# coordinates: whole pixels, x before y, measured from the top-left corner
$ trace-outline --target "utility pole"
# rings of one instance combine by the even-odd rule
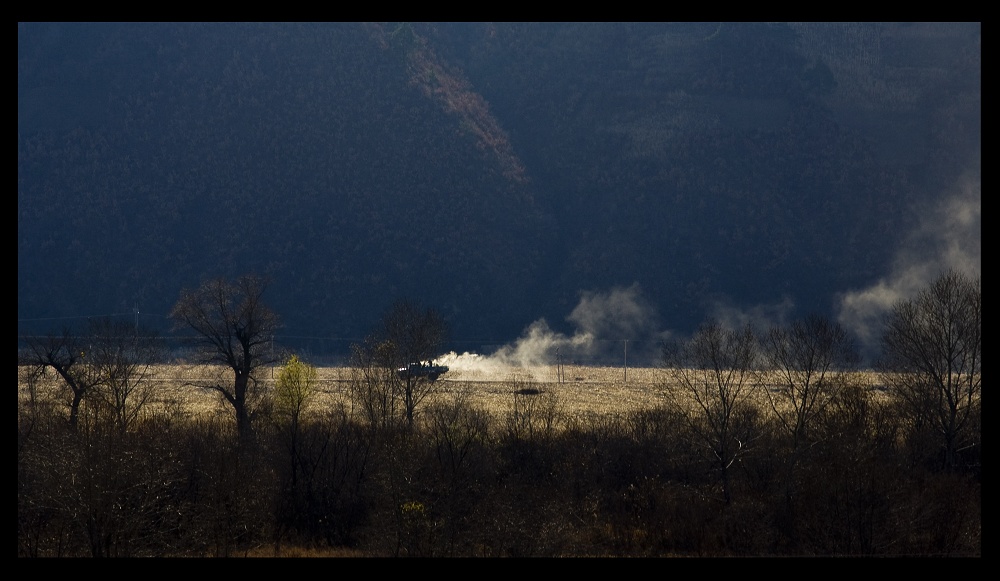
[[[626,384],[627,382],[628,365],[627,360],[627,345],[628,341],[626,338],[624,341],[624,380]]]

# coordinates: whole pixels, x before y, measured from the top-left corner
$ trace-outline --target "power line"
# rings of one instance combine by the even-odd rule
[[[101,314],[89,315],[68,315],[53,317],[23,318],[17,319],[18,323],[27,322],[52,321],[75,319],[93,319],[107,317],[136,317],[140,316],[161,318],[165,319],[170,318],[166,315],[162,315],[157,313],[139,313],[137,309],[131,312]]]

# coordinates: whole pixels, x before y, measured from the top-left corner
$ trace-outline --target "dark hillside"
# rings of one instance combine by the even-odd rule
[[[722,300],[746,307],[790,299],[798,310],[832,311],[838,293],[871,285],[889,270],[924,206],[941,197],[961,174],[980,174],[980,25],[640,24],[317,24],[83,24],[21,23],[18,28],[18,332],[50,330],[73,317],[139,311],[160,326],[181,289],[208,277],[258,271],[273,276],[272,299],[291,338],[324,336],[336,350],[367,331],[391,300],[405,295],[435,306],[448,318],[458,341],[504,342],[541,317],[560,327],[584,291],[639,284],[669,329],[691,330]]]

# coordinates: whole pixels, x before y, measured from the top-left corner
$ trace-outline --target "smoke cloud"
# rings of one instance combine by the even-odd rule
[[[718,300],[709,307],[710,318],[716,321],[724,328],[734,330],[743,329],[748,323],[759,329],[765,329],[775,326],[786,324],[796,308],[793,299],[786,295],[778,303],[756,305],[748,309],[744,309],[737,307],[727,300]]]
[[[896,256],[891,272],[868,288],[844,293],[839,299],[838,321],[847,329],[856,333],[863,350],[871,354],[877,349],[883,316],[899,301],[911,298],[944,273],[951,269],[973,276],[981,275],[981,181],[980,177],[964,176],[956,185],[953,192],[937,206],[926,212],[918,228],[910,234]]]
[[[629,360],[637,365],[657,351],[661,334],[657,331],[658,313],[652,303],[645,298],[639,285],[635,283],[629,287],[616,287],[606,292],[582,291],[577,305],[565,319],[576,328],[572,333],[566,334],[553,330],[544,318],[530,324],[515,342],[501,347],[489,355],[451,352],[438,360],[456,371],[478,372],[489,374],[501,373],[512,368],[531,369],[563,363],[580,362],[588,364],[621,363],[626,340]]]
[[[657,364],[661,341],[669,337],[672,332],[659,330],[658,314],[654,305],[644,297],[639,284],[617,287],[605,292],[582,291],[577,305],[565,319],[575,328],[568,334],[554,330],[544,318],[531,323],[517,340],[489,354],[451,352],[438,360],[454,370],[500,376],[515,369],[531,370],[558,364],[619,365],[626,348],[629,365],[641,366]],[[883,316],[899,301],[913,297],[950,268],[972,276],[981,275],[981,179],[967,176],[957,183],[952,194],[923,215],[923,219],[898,250],[890,273],[869,287],[840,294],[835,307],[838,322],[857,336],[861,350],[870,355],[877,349]],[[749,323],[760,329],[787,324],[795,309],[794,299],[786,296],[776,303],[758,305],[748,309],[738,307],[726,299],[716,300],[708,309],[709,316],[727,328],[738,329]]]

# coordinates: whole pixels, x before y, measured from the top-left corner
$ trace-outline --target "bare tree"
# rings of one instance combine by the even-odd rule
[[[95,395],[109,413],[120,434],[126,433],[140,415],[145,405],[154,394],[154,385],[150,382],[151,368],[162,356],[163,346],[160,338],[148,330],[134,326],[125,321],[116,321],[109,318],[91,320],[89,327],[89,362],[93,366],[98,385]]]
[[[439,355],[448,332],[447,324],[441,314],[434,309],[409,300],[398,300],[384,313],[376,330],[366,341],[363,347],[368,353],[361,358],[367,358],[384,371],[380,376],[390,383],[395,397],[401,404],[401,409],[407,425],[412,428],[418,407],[425,397],[433,391],[434,377],[422,372],[425,367],[430,366]]]
[[[779,423],[791,437],[793,449],[797,449],[806,437],[809,426],[828,404],[846,380],[845,372],[856,369],[860,356],[854,342],[840,325],[823,316],[811,315],[787,325],[772,327],[761,339],[762,352],[766,367],[763,371],[763,382],[768,388],[763,390]]]
[[[755,373],[758,356],[758,344],[753,330],[749,325],[740,330],[727,330],[714,321],[702,326],[688,342],[667,344],[663,350],[663,361],[666,366],[669,380],[668,393],[672,407],[684,416],[695,437],[709,452],[709,456],[719,472],[726,504],[731,502],[730,467],[747,449],[754,432],[755,406],[752,397],[756,384]]]
[[[352,346],[351,363],[351,377],[349,385],[352,401],[357,411],[374,433],[393,427],[399,420],[397,413],[397,403],[394,391],[398,381],[397,368],[391,363],[392,359],[390,345],[386,342],[369,337],[363,343]]]
[[[528,387],[528,383],[522,378],[514,376],[509,379],[507,384],[512,394],[512,404],[502,418],[503,435],[509,442],[516,443],[550,437],[553,433],[562,414],[562,405],[553,391],[544,391]]]
[[[279,326],[279,318],[262,300],[268,281],[251,273],[231,282],[223,279],[209,280],[194,290],[183,290],[171,313],[176,329],[191,330],[196,334],[186,340],[197,349],[199,362],[206,365],[222,365],[233,372],[233,382],[230,386],[218,381],[207,386],[218,392],[234,408],[240,440],[245,441],[252,436],[251,422],[256,399],[259,395],[257,373],[259,369],[272,363],[270,346],[275,331]]]
[[[425,397],[431,392],[435,375],[425,375],[421,373],[414,373],[413,363],[418,366],[431,365],[434,359],[440,355],[440,350],[447,334],[447,326],[442,316],[435,309],[422,307],[410,301],[400,301],[394,304],[383,320],[383,332],[395,350],[397,370],[406,369],[400,376],[400,392],[407,424],[413,427],[416,409]]]
[[[67,327],[60,334],[41,337],[25,337],[26,350],[19,354],[20,363],[41,368],[51,367],[60,377],[71,392],[69,407],[69,424],[71,429],[75,431],[79,423],[79,416],[81,405],[84,399],[99,382],[99,378],[86,356],[87,341]]]
[[[882,354],[879,364],[892,390],[900,399],[916,425],[927,425],[939,435],[943,453],[943,465],[946,470],[954,470],[958,464],[958,453],[975,442],[977,435],[970,428],[981,413],[981,277],[970,278],[952,270],[943,275],[912,299],[898,302],[888,317],[882,339]]]

